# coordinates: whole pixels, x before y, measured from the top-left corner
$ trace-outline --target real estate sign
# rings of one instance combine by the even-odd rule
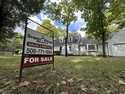
[[[24,52],[23,57],[23,66],[22,66],[23,68],[28,67],[34,66],[36,65],[51,64],[53,63],[53,45],[52,38],[50,38],[45,35],[41,33],[28,28],[27,29],[25,36]]]

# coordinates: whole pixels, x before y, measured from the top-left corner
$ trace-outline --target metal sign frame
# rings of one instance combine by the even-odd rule
[[[51,50],[53,50],[53,54],[51,55],[52,57],[52,63],[47,63],[49,64],[53,64],[52,69],[53,71],[55,69],[54,60],[54,31],[53,31],[46,27],[41,25],[38,23],[28,18],[25,20],[25,25],[24,36],[23,45],[22,54],[20,66],[19,78],[19,82],[21,82],[23,70],[25,67],[23,66],[24,62],[24,58],[25,56],[24,52],[25,50],[26,36],[27,29],[28,21],[29,20],[44,28],[48,30],[53,32],[52,41],[52,45],[53,49]],[[29,67],[35,66],[44,65],[46,64],[36,64],[38,65],[33,65]],[[42,56],[45,57],[45,55]],[[28,68],[27,66],[26,68]]]

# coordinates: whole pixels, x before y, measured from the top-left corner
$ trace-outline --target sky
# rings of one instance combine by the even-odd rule
[[[84,19],[81,18],[81,12],[78,12],[74,14],[77,16],[77,21],[73,22],[72,21],[69,27],[69,31],[74,32],[79,31],[83,26],[84,28],[86,24],[85,23]],[[41,12],[40,14],[36,15],[36,18],[32,17],[30,18],[33,19],[39,23],[41,23],[44,19],[48,19],[46,15]],[[56,21],[52,21],[51,19],[51,23],[57,27],[65,28],[66,27],[62,24]]]
[[[84,33],[80,31],[81,28],[86,27],[86,23],[85,23],[84,19],[81,18],[81,11],[80,13],[79,11],[74,14],[77,16],[77,20],[75,22],[71,22],[70,26],[69,27],[69,31],[71,32],[75,32]],[[50,19],[46,16],[48,15],[46,15],[42,12],[38,14],[30,17],[29,18],[38,23],[41,24],[43,20],[48,19]],[[64,29],[65,29],[65,26],[62,24],[56,21],[52,21],[50,18],[52,24],[57,27]],[[28,27],[34,30],[36,30],[36,29],[38,25],[30,21],[28,21]],[[17,27],[15,30],[15,32],[20,32],[18,33],[24,34],[24,29],[20,27]],[[52,2],[56,2],[58,0],[51,0]]]
[[[72,32],[80,32],[80,30],[81,28],[86,26],[86,24],[84,20],[85,19],[83,19],[80,17],[81,13],[80,12],[76,13],[77,18],[78,16],[77,21],[73,22],[72,21],[69,27],[69,31]],[[46,15],[41,12],[41,13],[38,14],[34,16],[28,17],[31,19],[37,22],[37,23],[41,24],[43,20],[48,19],[50,19],[46,16],[48,15]],[[57,27],[63,28],[64,30],[65,26],[64,25],[56,21],[52,21],[50,18],[52,24]],[[28,27],[34,30],[36,30],[36,29],[38,25],[30,21],[28,21]],[[15,30],[15,32],[18,32],[23,34],[24,32],[23,28],[19,27],[18,26]]]

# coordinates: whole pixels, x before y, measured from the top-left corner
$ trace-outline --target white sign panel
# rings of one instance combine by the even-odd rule
[[[39,32],[31,30],[32,29],[27,28],[26,37],[25,45],[25,49],[24,54],[32,54],[36,55],[34,54],[47,55],[53,55],[52,44],[52,40],[53,39],[49,38],[43,34]]]
[[[25,37],[25,43],[24,48],[25,46],[24,53],[23,58],[24,56],[23,63],[23,67],[31,67],[37,65],[49,64],[53,63],[53,46],[52,39],[47,37],[47,36],[39,32],[31,30],[32,29],[27,28],[27,31]]]

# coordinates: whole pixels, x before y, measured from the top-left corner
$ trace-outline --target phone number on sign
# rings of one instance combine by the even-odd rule
[[[26,50],[25,54],[37,54],[48,55],[52,55],[52,50],[44,49],[38,49],[30,48],[26,48]]]

